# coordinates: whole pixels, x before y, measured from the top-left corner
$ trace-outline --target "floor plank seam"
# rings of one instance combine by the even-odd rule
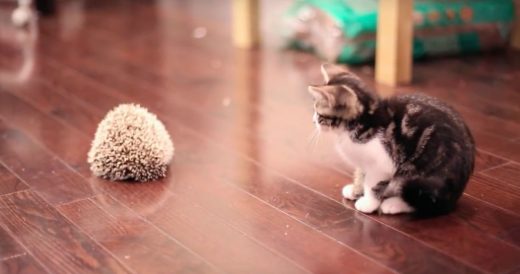
[[[515,161],[515,160],[508,157],[504,155],[500,155],[485,149],[479,148],[477,142],[477,150],[479,150],[497,158],[498,158],[515,163],[520,163],[519,161]]]
[[[60,213],[60,215],[77,229],[89,239],[103,250],[110,256],[115,260],[121,264],[125,269],[131,273],[137,274],[138,273],[131,268],[108,249],[103,245],[100,243],[78,225],[70,219],[61,211],[60,206],[56,206],[56,210]]]
[[[517,216],[520,217],[520,213],[515,212],[508,209],[503,208],[499,206],[484,200],[480,199],[480,198],[469,194],[465,192],[463,194],[473,198],[480,201],[481,202],[493,207],[494,208],[505,212],[511,215]]]
[[[308,273],[313,273],[293,260],[289,258],[285,255],[270,247],[253,237],[245,233],[234,225],[229,222],[225,219],[210,211],[206,207],[195,202],[191,202],[191,201],[187,199],[182,197],[182,195],[174,193],[170,190],[166,190],[171,193],[171,195],[176,197],[184,201],[198,206],[202,208],[211,215],[220,220],[227,226],[231,228],[254,242],[260,246],[282,258],[292,263],[297,266],[304,271]]]
[[[75,228],[85,236],[89,239],[93,241],[93,243],[102,249],[108,252],[109,251],[104,249],[106,248],[93,239],[88,234],[84,233],[79,226],[72,222],[59,210],[58,205],[53,205],[50,203],[37,191],[33,189],[27,189],[8,194],[3,196],[9,196],[23,192],[33,192],[37,196],[43,200],[47,205],[58,213],[62,217],[66,220]],[[17,242],[36,260],[43,266],[42,262],[37,259],[30,251],[26,246],[25,246],[16,238]],[[6,230],[11,233],[12,238],[16,237],[7,227],[2,227]],[[125,264],[121,265],[130,272],[135,273],[135,272],[129,270]],[[4,165],[6,169],[10,170],[8,166],[7,168],[0,158],[0,164]],[[109,252],[108,254],[118,261],[117,257],[113,256],[113,254]],[[19,176],[17,174],[12,172],[15,176]]]
[[[8,260],[15,259],[19,257],[26,256],[27,254],[27,252],[23,252],[21,253],[5,257],[0,258],[0,262],[6,261]]]
[[[26,189],[22,189],[14,191],[7,193],[0,194],[0,197],[7,196],[13,194],[15,194],[29,190],[33,190],[33,191],[35,190],[31,187],[30,187]],[[4,166],[5,168],[4,164],[0,158],[0,165]]]
[[[215,270],[220,273],[226,273],[222,270],[210,262],[205,258],[172,236],[162,229],[151,222],[146,218],[142,216],[131,208],[109,193],[105,192],[103,193],[110,197],[119,203],[119,205],[125,208],[133,214],[140,220],[149,225],[163,235],[177,244],[196,257],[200,259],[209,266]],[[94,200],[94,204],[104,212],[110,216],[113,216],[103,208]]]
[[[478,173],[482,174],[491,170],[495,170],[494,169],[509,165],[513,162],[509,160],[507,160],[507,162],[500,164],[480,170],[476,173]]]
[[[69,205],[74,203],[83,201],[88,200],[97,196],[99,194],[93,193],[92,194],[92,195],[75,199],[69,201],[58,203],[53,206],[58,207]],[[86,181],[85,177],[81,177],[84,178]]]
[[[306,223],[284,211],[276,207],[254,195],[237,186],[233,183],[230,183],[225,179],[222,180],[224,181],[232,187],[237,189],[239,191],[244,193],[249,196],[270,207],[291,219],[299,223],[304,226],[309,228],[319,233],[323,236],[330,239],[339,244],[349,249],[371,261],[378,265],[379,265],[395,273],[399,273],[397,271],[382,263],[377,261],[369,256],[354,248],[333,237],[314,227]],[[342,220],[349,220],[355,217],[350,217]]]
[[[64,214],[60,211],[59,206],[60,205],[53,205],[46,201],[44,197],[39,193],[35,191],[33,191],[35,195],[39,196],[42,200],[43,200],[54,210],[63,218],[67,221],[75,228],[86,237],[91,240],[93,244],[106,251],[108,255],[110,255],[113,259],[117,261],[128,271],[132,273],[136,273],[136,272],[132,270],[125,264],[116,257],[113,253],[108,250],[96,240],[92,238],[89,234],[82,230],[80,226],[79,226],[73,222]],[[84,199],[78,199],[75,201],[79,201]],[[88,199],[90,198],[85,198]]]
[[[515,184],[512,184],[508,182],[502,181],[504,180],[499,180],[500,182],[501,183],[510,187],[514,189],[518,189],[518,193],[520,193],[520,186]],[[479,173],[479,175],[492,179],[496,179],[493,175],[485,173]],[[514,195],[519,197],[520,200],[520,195],[515,194],[517,193],[511,193]]]
[[[24,249],[26,253],[32,257],[48,274],[53,274],[53,273],[40,259],[35,256],[34,255],[30,249],[25,246],[22,242],[8,227],[1,223],[0,224],[0,225],[4,230],[8,232],[11,237]],[[29,191],[31,190],[27,190],[25,191]]]

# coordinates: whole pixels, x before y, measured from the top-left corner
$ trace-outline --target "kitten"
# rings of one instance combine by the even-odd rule
[[[323,65],[321,69],[325,80],[325,85],[309,86],[309,92],[314,98],[314,112],[313,120],[319,130],[334,132],[337,136],[337,150],[348,163],[356,168],[354,183],[345,186],[341,192],[346,199],[355,200],[355,208],[362,212],[371,213],[379,209],[384,214],[410,213],[441,214],[452,210],[463,191],[474,169],[475,147],[473,137],[459,114],[445,104],[434,98],[419,94],[401,95],[383,99],[366,87],[360,79],[345,68],[337,65]]]

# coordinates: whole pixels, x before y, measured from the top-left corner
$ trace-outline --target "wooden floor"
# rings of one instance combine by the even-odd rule
[[[230,35],[230,1],[182,1],[69,1],[61,4],[59,17],[41,19],[36,43],[33,48],[26,42],[28,56],[34,56],[33,70],[15,79],[8,75],[22,66],[22,51],[13,38],[24,40],[2,20],[0,43],[0,273],[414,273],[520,273],[520,81],[520,54],[500,53],[478,57],[450,58],[416,63],[414,86],[402,87],[400,93],[422,91],[448,101],[462,113],[470,126],[478,144],[477,169],[456,211],[449,215],[430,219],[414,219],[408,216],[367,215],[354,211],[352,202],[342,203],[340,188],[351,180],[351,171],[344,166],[333,151],[331,141],[323,137],[316,146],[310,145],[312,103],[305,90],[308,84],[321,82],[318,59],[305,54],[277,51],[273,37],[280,30],[265,20],[264,32],[268,34],[265,49],[251,52],[232,49]],[[166,180],[144,184],[114,183],[97,179],[89,172],[85,157],[97,125],[108,110],[123,102],[137,102],[156,112],[171,134],[177,151]],[[264,19],[274,19],[278,1],[264,2]],[[373,69],[366,65],[355,70],[372,85]],[[380,93],[391,94],[394,90],[378,86]]]

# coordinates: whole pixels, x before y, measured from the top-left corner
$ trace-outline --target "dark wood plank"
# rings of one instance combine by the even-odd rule
[[[3,166],[1,164],[0,167],[0,195],[4,194],[8,194],[14,192],[27,189],[28,187],[25,183],[18,178]]]
[[[200,207],[212,212],[216,216],[220,216],[229,225],[273,250],[300,264],[312,272],[339,269],[347,267],[355,272],[372,272],[383,273],[389,271],[384,268],[360,255],[351,249],[299,222],[271,207],[221,181],[209,177],[203,178],[179,174],[176,169],[171,171],[174,176],[175,183],[165,186],[179,195],[165,199],[145,190],[139,192],[133,191],[126,191],[114,184],[102,186],[109,192],[125,203],[137,200],[151,202],[140,204],[133,203],[131,207],[140,212],[152,212],[147,214],[151,220],[169,233],[179,230],[171,224],[182,216],[181,220],[193,214],[189,208],[198,209]],[[320,255],[315,254],[309,247],[310,242],[320,250]],[[195,207],[188,205],[186,201],[197,203]],[[291,236],[286,232],[290,226]],[[197,222],[208,221],[199,218]],[[182,165],[183,161],[175,160]],[[307,217],[312,218],[312,212]],[[217,220],[217,224],[222,222]]]
[[[90,199],[82,200],[59,206],[59,211],[75,224],[127,265],[133,270],[138,273],[216,273],[217,271],[202,259],[182,246],[173,239],[168,237],[147,223],[134,213],[120,205],[110,197],[105,195],[98,195]]]
[[[286,273],[305,273],[306,271],[295,265],[281,256],[275,254],[259,245],[243,234],[237,232],[218,219],[209,214],[204,210],[190,203],[176,201],[174,206],[170,202],[173,198],[167,192],[165,197],[155,201],[149,200],[145,198],[157,197],[157,191],[148,196],[150,189],[137,186],[142,190],[139,204],[128,204],[133,209],[139,212],[144,204],[153,204],[159,201],[162,210],[158,208],[145,215],[150,221],[157,220],[154,224],[158,226],[164,234],[168,235],[195,252],[217,267],[228,273],[275,273],[279,271]],[[106,211],[118,218],[130,215],[124,211],[128,208],[123,207],[109,197],[104,196],[96,198],[96,203]],[[121,190],[118,194],[126,193],[124,197],[117,197],[127,202],[128,196],[137,197],[130,191],[136,191],[135,187],[122,192],[120,187],[113,185]],[[206,222],[205,225],[196,225],[201,222]],[[264,264],[267,260],[271,264]],[[211,233],[207,233],[210,227]],[[140,213],[144,215],[145,211]]]
[[[301,268],[297,268],[286,263],[286,259],[279,254],[271,251],[267,252],[257,248],[251,244],[250,240],[245,234],[234,231],[224,222],[214,216],[204,214],[205,210],[199,206],[194,205],[175,197],[170,197],[164,203],[166,210],[159,210],[148,216],[149,220],[171,235],[186,235],[183,238],[186,244],[206,257],[211,257],[215,264],[226,268],[226,272],[237,273],[302,273],[306,272]],[[377,270],[383,272],[382,268],[372,267],[368,267],[363,270]],[[212,235],[208,235],[208,227],[210,230]]]
[[[357,218],[349,218],[340,205],[321,198],[315,197],[293,185],[285,183],[282,178],[262,181],[252,180],[257,176],[264,177],[276,177],[274,175],[258,170],[254,166],[250,166],[246,163],[242,163],[251,173],[241,175],[242,179],[232,178],[223,179],[235,182],[232,187],[215,182],[208,185],[206,182],[214,182],[211,178],[205,179],[205,177],[176,165],[172,170],[177,178],[188,182],[184,185],[174,185],[174,191],[182,197],[193,199],[198,196],[203,198],[200,203],[211,209],[220,216],[226,216],[232,223],[245,229],[255,228],[250,233],[259,236],[263,240],[283,249],[286,254],[296,252],[286,247],[286,242],[293,237],[297,239],[307,239],[303,244],[322,242],[313,240],[316,236],[304,236],[300,223],[289,220],[272,217],[261,206],[249,201],[242,193],[252,193],[260,200],[268,203],[272,206],[283,210],[293,217],[332,238],[400,272],[407,273],[425,273],[439,271],[471,272],[476,270],[467,267],[429,250],[423,246],[415,244],[405,237],[377,223],[371,224],[378,233],[364,238],[359,230]],[[418,263],[427,254],[431,261]],[[232,218],[236,215],[245,215],[249,218],[240,219]],[[230,204],[220,203],[220,200],[234,201]],[[268,225],[275,226],[270,229],[259,229]],[[211,166],[206,166],[205,170],[213,170]],[[299,245],[292,242],[289,246],[294,247]],[[327,256],[326,252],[321,252],[320,256]],[[297,249],[307,250],[305,246]],[[342,256],[338,260],[346,260]],[[315,256],[315,260],[322,260]],[[371,221],[366,217],[367,223]],[[408,255],[403,255],[412,250]],[[401,258],[396,260],[397,255]],[[222,167],[213,167],[219,169]]]
[[[491,207],[479,201],[475,198],[466,194],[465,194],[458,203],[457,214],[463,220],[478,228],[482,231],[484,231],[489,235],[493,235],[519,247],[520,247],[520,238],[516,231],[520,231],[520,219],[517,215],[509,213],[504,213],[502,209],[495,207]]]
[[[510,245],[491,243],[491,236],[487,236],[487,239],[475,239],[476,235],[474,230],[463,221],[453,221],[447,216],[436,218],[412,220],[405,217],[379,216],[380,220],[385,223],[392,224],[395,228],[408,233],[419,239],[426,241],[441,249],[448,248],[454,249],[450,253],[456,258],[469,258],[473,263],[490,272],[507,272],[517,267],[519,255],[518,248],[511,248]],[[502,258],[497,258],[496,254],[505,254],[501,252],[514,252]],[[481,260],[486,260],[485,264]],[[490,251],[491,248],[496,251]],[[471,254],[469,257],[467,253]]]
[[[0,162],[11,170],[20,178],[34,190],[39,193],[49,202],[53,204],[65,203],[74,200],[89,197],[93,195],[92,189],[84,182],[80,176],[71,170],[57,157],[51,154],[43,148],[34,143],[35,142],[18,130],[10,128],[5,124],[3,119],[0,119],[0,150],[2,154]],[[50,142],[55,142],[55,139],[51,139]],[[65,144],[57,144],[56,145],[62,146]]]
[[[515,186],[520,187],[520,164],[514,163],[507,163],[507,164],[491,169],[482,172],[482,174],[486,175],[501,181],[502,183],[506,183]]]
[[[473,133],[477,144],[479,148],[485,151],[492,153],[501,157],[502,158],[508,159],[516,162],[520,162],[520,143],[516,143],[512,141],[497,140],[495,136],[491,134],[484,132],[474,132]]]
[[[14,257],[22,255],[26,253],[25,249],[11,236],[9,232],[2,227],[0,225],[0,260],[4,260],[10,258],[10,257]]]
[[[500,166],[508,162],[508,161],[486,152],[485,151],[477,150],[477,152],[475,160],[475,166],[474,173],[475,173],[489,169],[499,166]]]
[[[520,187],[505,183],[495,178],[479,174],[473,176],[468,185],[465,192],[472,196],[509,211],[510,212],[519,216],[518,209],[520,206]]]
[[[125,267],[68,221],[52,207],[32,191],[21,191],[0,197],[0,220],[29,251],[38,261],[44,263],[46,267],[52,269],[54,273],[98,273],[102,272],[119,273],[130,273]]]
[[[10,117],[5,121],[31,134],[37,140],[56,149],[61,158],[68,163],[71,168],[78,170],[84,174],[90,174],[90,172],[79,168],[84,165],[90,144],[76,137],[80,132],[64,123],[60,123],[59,116],[52,116],[57,118],[50,122],[41,121],[47,119],[35,107],[15,96],[7,92],[0,91],[0,115],[6,117]],[[41,88],[37,87],[37,92],[27,94],[35,99],[40,99],[46,96],[47,90],[41,90],[44,92],[38,92]],[[44,155],[40,161],[43,162],[52,158]],[[44,169],[45,166],[40,166],[37,164],[34,166]],[[24,90],[19,90],[20,95],[24,94]],[[16,115],[23,112],[26,115]],[[94,130],[90,130],[89,133],[93,134]],[[62,129],[67,126],[67,130]],[[95,127],[95,124],[89,127]],[[35,156],[40,155],[35,153]],[[37,184],[42,186],[42,183]]]
[[[0,261],[0,273],[17,274],[24,274],[47,273],[53,273],[55,272],[50,272],[41,266],[41,264],[36,261],[32,256],[28,255],[24,255],[5,260]]]
[[[480,119],[470,118],[470,122],[484,122],[490,124],[485,126],[490,126],[488,133],[497,133],[495,128],[502,127],[507,127],[507,130],[516,128],[519,125],[520,111],[516,102],[520,99],[516,90],[514,72],[516,65],[508,65],[508,72],[489,74],[474,71],[483,68],[482,64],[487,63],[494,68],[501,67],[509,61],[515,55],[507,54],[501,54],[493,56],[483,56],[476,61],[474,57],[470,63],[459,60],[439,60],[438,66],[446,65],[450,66],[451,70],[439,70],[435,72],[435,68],[428,64],[418,65],[416,74],[418,79],[428,92],[435,96],[442,98],[456,106],[462,106],[473,113],[477,113]],[[505,139],[512,140],[518,138],[508,135],[503,135]],[[444,86],[449,88],[438,87],[439,80],[442,80]],[[495,138],[501,138],[495,134]],[[482,116],[489,116],[487,119]],[[459,76],[464,74],[464,78]],[[508,75],[510,77],[502,77]]]

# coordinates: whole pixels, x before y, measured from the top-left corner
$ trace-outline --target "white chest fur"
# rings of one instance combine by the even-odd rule
[[[352,141],[348,134],[344,133],[340,133],[337,138],[336,148],[341,156],[347,163],[353,167],[361,168],[364,171],[368,173],[376,173],[381,176],[391,178],[395,171],[395,167],[391,158],[387,151],[385,149],[379,137],[374,138],[368,142],[363,144],[356,143]]]

